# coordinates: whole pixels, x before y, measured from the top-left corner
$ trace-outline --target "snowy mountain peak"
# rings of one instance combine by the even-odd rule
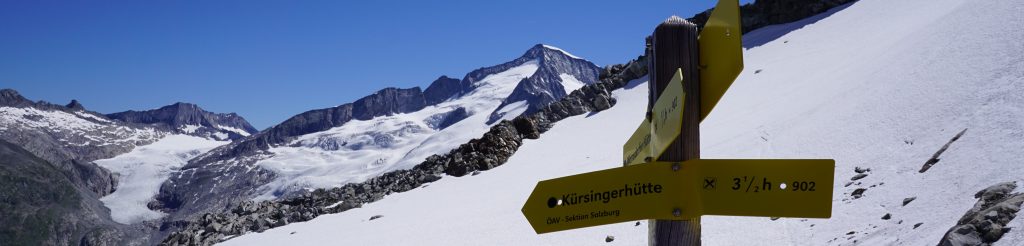
[[[229,114],[213,113],[205,110],[194,104],[182,102],[179,102],[156,109],[143,111],[127,111],[105,115],[109,118],[131,123],[148,124],[172,132],[220,140],[231,140],[243,138],[257,132],[244,118],[233,113]]]
[[[491,115],[489,119],[490,123],[509,117],[513,117],[518,115],[507,115],[510,106],[523,107],[525,110],[514,110],[520,113],[533,113],[538,109],[551,103],[588,84],[592,84],[598,81],[598,76],[600,72],[600,67],[588,61],[573,55],[562,49],[550,45],[538,44],[527,51],[520,59],[539,60],[539,69],[532,75],[520,81],[513,91]]]

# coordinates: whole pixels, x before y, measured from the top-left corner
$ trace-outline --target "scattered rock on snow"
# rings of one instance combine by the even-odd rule
[[[859,198],[863,196],[863,193],[867,190],[864,188],[859,188],[857,189],[851,193],[851,196],[855,199]]]
[[[928,160],[926,162],[919,171],[919,173],[924,173],[940,160],[939,158],[942,153],[947,150],[952,143],[956,141],[966,132],[967,128],[966,128],[960,132],[956,135],[948,142],[943,146]]]
[[[868,168],[855,167],[855,172],[861,174],[871,171],[871,170],[872,169]]]
[[[868,175],[864,173],[860,173],[856,175],[851,178],[851,180],[858,180],[866,177]]]
[[[923,225],[923,221],[922,223],[918,223],[913,226],[913,229],[915,229],[922,225]]]
[[[903,206],[905,206],[916,199],[916,197],[908,197],[910,198],[905,198],[903,201]]]
[[[376,215],[372,216],[368,219],[372,221],[373,220],[383,217],[382,215]]]
[[[891,215],[890,213],[886,213],[885,215],[880,218],[883,220],[887,220],[891,219]]]
[[[605,238],[605,242],[611,242],[615,240],[615,237],[610,235]]]

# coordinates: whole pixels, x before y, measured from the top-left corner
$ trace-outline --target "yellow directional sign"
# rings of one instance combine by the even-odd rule
[[[711,111],[743,69],[742,40],[739,5],[738,0],[720,0],[705,25],[699,36],[700,75],[701,107],[700,120],[702,121]]]
[[[683,88],[683,80],[681,68],[676,71],[668,85],[654,104],[652,108],[652,113],[651,126],[653,134],[653,140],[652,142],[655,159],[661,155],[665,150],[681,133],[683,104],[684,103],[685,95]]]
[[[693,197],[697,191],[696,186],[684,191],[683,179],[678,178],[681,172],[672,170],[673,163],[660,162],[616,168],[542,181],[539,182],[522,209],[524,214],[537,233],[543,233],[643,219],[666,219],[681,218],[673,215],[674,209],[683,207],[686,198]]]
[[[539,182],[521,210],[537,233],[543,233],[643,219],[664,219],[675,220],[690,219],[703,215],[726,215],[824,218],[831,217],[831,203],[834,169],[834,160],[693,160],[684,162],[655,162],[610,169],[543,181]]]
[[[693,181],[699,184],[702,203],[701,214],[708,215],[820,218],[831,218],[831,209],[835,161],[828,159],[816,159],[796,160],[792,159],[746,160],[725,160],[697,160],[695,167],[698,179]]]
[[[648,161],[648,158],[652,158],[652,148],[651,143],[652,139],[650,122],[645,118],[634,132],[630,138],[623,146],[623,165],[631,165],[640,164]]]

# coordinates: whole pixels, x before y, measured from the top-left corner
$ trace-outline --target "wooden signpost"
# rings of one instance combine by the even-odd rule
[[[675,16],[658,26],[648,41],[650,102],[647,116],[623,146],[623,167],[540,181],[521,210],[538,234],[621,222],[650,219],[649,241],[651,245],[700,245],[700,215],[826,218],[831,216],[833,182],[835,162],[829,159],[785,160],[778,159],[752,160],[731,159],[723,160],[700,159],[699,123],[707,117],[743,68],[739,9],[738,0],[720,0],[699,36],[695,25]]]

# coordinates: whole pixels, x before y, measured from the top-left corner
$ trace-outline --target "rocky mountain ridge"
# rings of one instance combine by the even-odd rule
[[[143,111],[129,111],[107,114],[106,117],[115,120],[132,123],[150,125],[159,129],[173,133],[191,135],[220,140],[233,140],[240,139],[255,133],[259,132],[243,118],[235,113],[211,113],[194,104],[179,102],[161,108]],[[78,102],[73,100],[72,104]]]

